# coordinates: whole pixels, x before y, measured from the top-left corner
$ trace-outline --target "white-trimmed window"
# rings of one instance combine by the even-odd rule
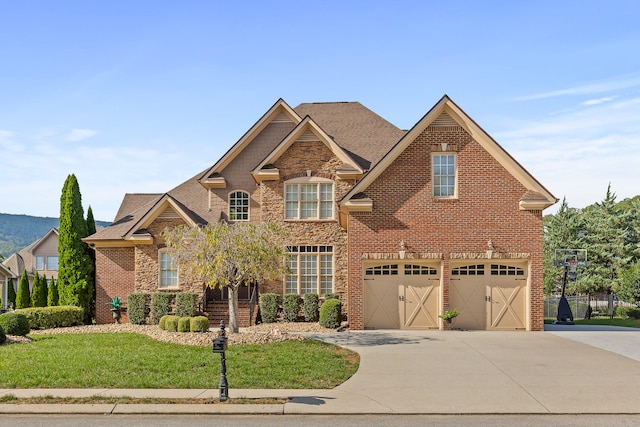
[[[46,269],[49,270],[53,271],[58,270],[58,256],[47,256],[46,259]]]
[[[38,270],[44,270],[44,256],[42,255],[36,255],[35,261],[36,259],[36,264],[35,269]]]
[[[236,191],[229,194],[229,221],[249,221],[249,207],[250,201],[248,193],[243,191]]]
[[[287,261],[288,273],[285,280],[285,293],[303,295],[307,293],[315,293],[322,295],[333,292],[333,246],[314,246],[287,246]]]
[[[432,170],[433,196],[437,198],[453,198],[457,195],[456,191],[457,175],[456,155],[451,153],[444,154],[434,154],[432,158]]]
[[[159,250],[159,288],[173,288],[178,287],[178,271],[176,261],[174,257],[165,249]]]
[[[314,220],[334,219],[334,208],[335,202],[333,181],[321,178],[303,178],[301,179],[295,179],[285,183],[285,219]]]

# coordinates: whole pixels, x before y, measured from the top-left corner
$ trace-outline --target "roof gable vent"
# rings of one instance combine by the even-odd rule
[[[297,141],[320,141],[319,137],[316,134],[309,130],[305,132],[297,138]]]
[[[294,121],[283,111],[281,111],[272,121],[272,122],[283,123],[290,123]]]
[[[440,127],[445,126],[459,126],[459,124],[446,112],[442,112],[431,124],[430,126],[436,126]]]
[[[165,219],[177,219],[181,218],[179,214],[170,206],[169,206],[165,208],[165,209],[158,217],[158,218]]]

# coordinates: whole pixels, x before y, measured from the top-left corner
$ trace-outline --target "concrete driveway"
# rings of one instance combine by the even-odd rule
[[[338,387],[316,396],[301,396],[284,405],[286,413],[325,413],[485,414],[559,413],[640,414],[640,363],[638,358],[640,331],[556,330],[546,332],[428,331],[352,331],[328,335],[320,334],[314,337],[357,351],[361,356],[361,367],[353,377]],[[603,348],[617,349],[621,354]]]

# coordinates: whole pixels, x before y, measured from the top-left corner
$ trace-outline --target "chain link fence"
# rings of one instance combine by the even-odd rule
[[[635,306],[619,300],[615,294],[598,293],[587,295],[568,295],[566,298],[573,313],[574,319],[586,318],[589,305],[591,306],[592,312],[592,316],[600,315],[605,316],[615,315],[616,308],[619,306]],[[544,310],[544,318],[556,318],[560,296],[550,296],[545,297]]]

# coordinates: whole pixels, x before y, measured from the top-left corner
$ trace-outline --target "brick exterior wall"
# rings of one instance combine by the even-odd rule
[[[111,248],[97,248],[95,252],[96,256],[96,322],[100,324],[114,322],[109,306],[106,304],[114,297],[119,297],[125,305],[127,300],[127,295],[134,292],[134,278],[135,268],[133,247]],[[122,322],[127,322],[126,313],[123,313]]]
[[[449,260],[452,254],[456,256],[480,257],[487,252],[489,240],[493,243],[495,254],[521,254],[529,260],[530,306],[530,330],[543,330],[542,231],[542,212],[519,210],[519,201],[527,189],[521,184],[460,127],[427,127],[365,192],[373,201],[373,211],[369,213],[352,213],[349,217],[349,291],[348,310],[350,328],[363,330],[362,259],[372,253],[397,254],[403,240],[409,253],[440,253],[443,260],[443,310],[448,309],[449,283]],[[432,198],[431,173],[431,152],[440,151],[442,142],[448,143],[447,152],[457,152],[458,198],[445,200]]]

